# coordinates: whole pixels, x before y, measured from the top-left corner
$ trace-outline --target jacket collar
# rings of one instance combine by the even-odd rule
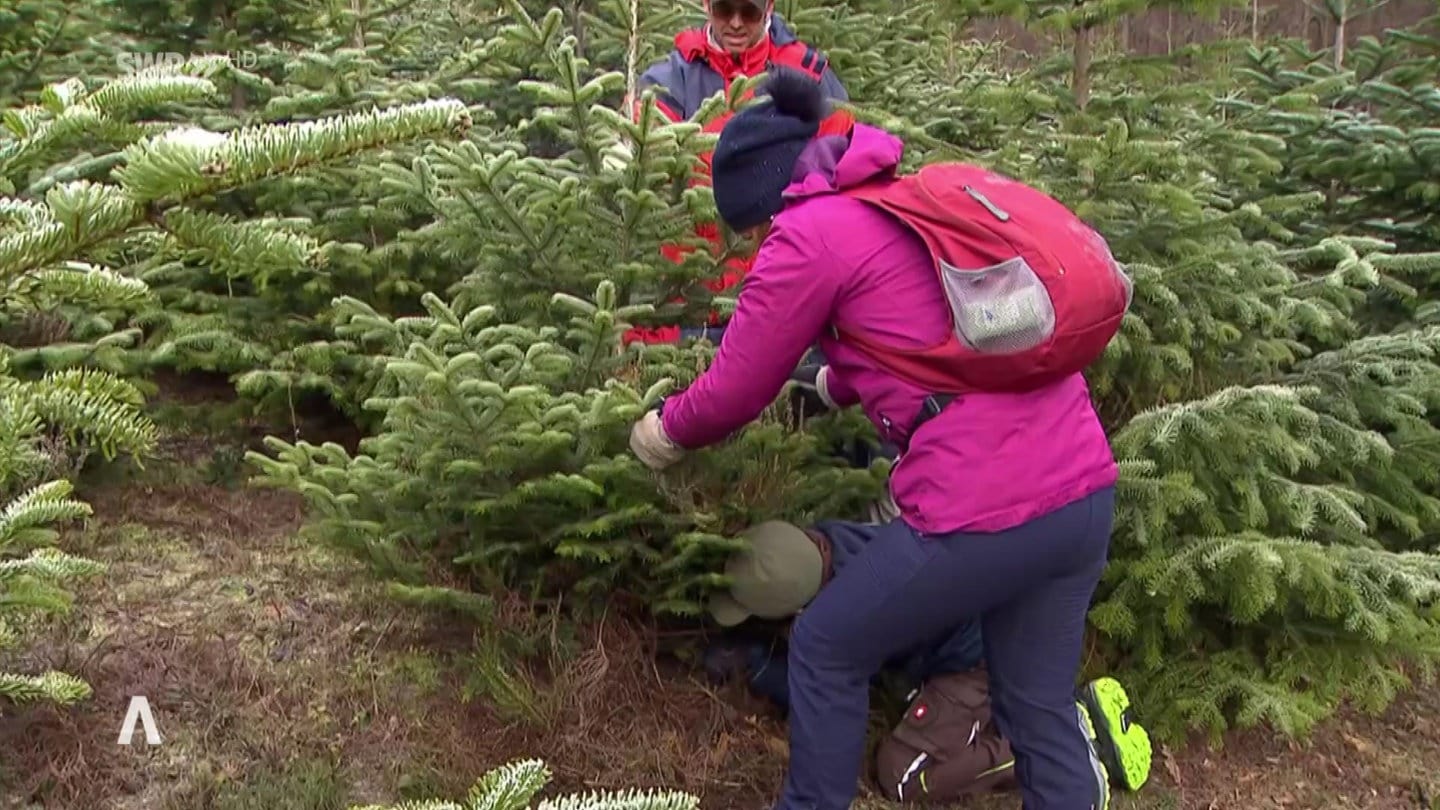
[[[787,202],[809,197],[837,193],[888,176],[894,175],[903,156],[904,144],[899,138],[874,126],[856,122],[847,137],[840,135],[821,136],[813,140],[797,160],[791,183],[782,194]]]
[[[772,12],[766,32],[759,42],[742,53],[738,59],[717,43],[712,34],[710,24],[680,32],[674,39],[675,48],[687,62],[703,62],[720,74],[727,82],[739,75],[754,76],[766,71],[775,50],[799,40],[778,13]]]

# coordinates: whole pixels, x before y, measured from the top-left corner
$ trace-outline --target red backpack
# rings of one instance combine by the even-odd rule
[[[961,163],[930,164],[912,175],[888,179],[845,192],[892,214],[918,234],[928,246],[951,313],[952,331],[941,343],[917,349],[886,346],[860,334],[836,328],[836,336],[902,378],[939,394],[1031,390],[1080,371],[1098,359],[1118,330],[1133,297],[1133,283],[1112,256],[1104,239],[1062,204],[1040,191],[977,166]]]

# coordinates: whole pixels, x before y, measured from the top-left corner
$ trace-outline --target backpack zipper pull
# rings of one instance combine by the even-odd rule
[[[966,184],[964,190],[998,219],[1003,222],[1010,220],[1010,215],[991,202],[987,197],[977,190]]]

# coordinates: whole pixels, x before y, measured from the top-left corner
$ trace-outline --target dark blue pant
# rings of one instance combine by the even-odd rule
[[[873,540],[828,583],[793,623],[789,646],[790,764],[777,810],[846,810],[856,796],[865,743],[871,677],[893,656],[951,632],[967,619],[980,618],[994,716],[1001,734],[1012,744],[1024,810],[1092,810],[1101,786],[1074,702],[1085,620],[1093,591],[1106,562],[1114,509],[1114,488],[1110,488],[1009,531],[921,537],[899,520],[878,527]]]
[[[902,675],[905,691],[918,688],[929,678],[940,675],[969,671],[980,664],[983,652],[979,622],[971,619],[957,631],[942,638],[938,644],[928,644],[916,651],[888,661],[882,668]],[[789,707],[789,678],[788,655],[785,645],[750,644],[746,664],[749,688],[755,693],[770,700],[788,712]]]
[[[979,665],[983,656],[983,642],[978,617],[969,619],[933,638],[927,638],[917,647],[900,651],[885,662],[881,668],[902,675],[906,690],[917,688],[927,679],[938,675],[968,671]],[[788,653],[784,646],[757,643],[749,649],[746,665],[750,689],[789,710],[789,680]],[[830,540],[832,567],[837,574],[859,557],[864,550],[885,529],[883,525],[836,521],[822,521],[813,526]]]

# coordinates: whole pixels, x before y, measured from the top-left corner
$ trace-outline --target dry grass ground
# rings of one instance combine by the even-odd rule
[[[478,630],[455,617],[425,616],[394,606],[357,567],[297,538],[304,514],[293,496],[241,487],[236,469],[239,438],[181,436],[167,444],[166,458],[143,474],[103,477],[81,490],[96,510],[94,519],[66,535],[66,547],[110,563],[108,575],[80,591],[75,613],[56,627],[32,665],[60,667],[86,678],[97,690],[93,699],[72,709],[40,708],[0,720],[0,809],[38,807],[83,810],[339,810],[356,803],[460,795],[478,774],[510,759],[541,756],[556,774],[555,788],[677,787],[699,794],[707,810],[765,810],[784,770],[784,724],[738,693],[714,693],[683,666],[656,653],[666,636],[619,611],[584,629],[559,625],[518,602],[503,602],[494,623]],[[1305,744],[1282,742],[1259,732],[1235,734],[1222,753],[1198,745],[1159,757],[1152,782],[1139,796],[1120,796],[1115,806],[1134,810],[1431,808],[1440,792],[1440,692],[1409,694],[1379,719],[1346,713]],[[159,747],[115,743],[131,695],[147,695],[165,740]],[[1019,798],[1009,794],[966,807],[1016,808]],[[887,806],[867,796],[856,807],[878,810]]]

